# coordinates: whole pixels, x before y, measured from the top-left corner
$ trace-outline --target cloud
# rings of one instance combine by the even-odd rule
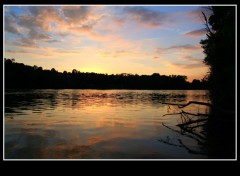
[[[190,11],[183,12],[182,16],[183,16],[187,19],[192,21],[190,22],[194,22],[198,23],[200,22],[201,23],[202,21],[202,17],[201,19],[202,13],[202,8],[198,8]]]
[[[31,24],[29,25],[33,24],[38,27],[46,31],[50,31],[53,30],[53,24],[57,24],[56,23],[60,24],[64,24],[65,22],[63,18],[63,14],[56,8],[58,7],[48,6],[31,6],[27,7],[28,12],[29,10],[30,15],[26,15],[28,18],[29,16],[33,18],[33,20],[31,20]]]
[[[199,50],[199,47],[196,45],[190,44],[186,44],[184,45],[175,45],[167,48],[165,49],[172,50],[170,49],[184,50],[192,51],[195,50]]]
[[[71,23],[75,23],[77,22],[79,23],[87,20],[89,15],[90,8],[87,6],[62,6],[61,9],[67,22]]]
[[[192,69],[197,68],[206,67],[206,65],[204,65],[202,60],[191,56],[187,56],[177,59],[182,63],[178,63],[170,61],[169,61],[171,65],[182,68],[188,69]]]
[[[21,50],[6,50],[7,53],[18,54],[26,54],[31,53],[32,55],[32,53],[27,51]]]
[[[198,63],[202,63],[202,60],[191,56],[186,56],[182,58],[180,58],[180,60],[190,62]]]
[[[128,50],[117,50],[113,51],[103,51],[99,53],[104,57],[107,57],[116,58],[124,56],[125,57],[138,57],[142,56],[142,54],[134,51]]]
[[[184,17],[185,18],[191,20],[191,22],[200,23],[205,23],[205,22],[202,12],[206,15],[207,19],[211,16],[212,12],[211,11],[208,7],[204,6],[200,7],[199,7],[193,10],[185,12],[182,14]]]
[[[153,59],[159,59],[159,57],[155,56],[154,55]]]
[[[51,56],[51,55],[45,52],[36,52],[21,50],[7,50],[6,53],[13,54],[26,54],[40,56],[40,57],[43,56]]]
[[[66,54],[81,54],[83,53],[78,50],[67,50],[63,49],[65,50],[61,49],[57,49],[56,51],[57,53]]]
[[[164,54],[176,52],[184,53],[189,52],[193,52],[198,51],[202,49],[200,45],[198,44],[199,45],[190,44],[187,44],[183,45],[175,45],[165,48],[158,47],[157,50],[156,48],[158,54]]]
[[[207,67],[205,65],[198,63],[187,64],[175,63],[170,63],[174,66],[179,67],[186,69],[191,69],[203,67]]]
[[[16,20],[11,16],[5,16],[5,31],[9,33],[18,34],[20,34],[18,27],[17,23],[16,25]]]
[[[29,6],[27,7],[23,7],[26,12],[27,13],[15,15],[12,8],[7,8],[5,17],[5,31],[9,33],[18,34],[18,37],[14,38],[14,43],[19,46],[24,45],[41,45],[41,43],[45,43],[62,42],[56,38],[62,39],[67,36],[72,35],[77,35],[74,37],[86,37],[94,40],[98,40],[107,39],[106,35],[103,35],[95,31],[95,26],[103,17],[104,19],[104,14],[99,14],[97,10],[102,8],[87,6]]]
[[[166,21],[167,15],[161,12],[154,11],[143,7],[126,7],[123,9],[124,13],[127,13],[127,17],[137,22],[150,27],[159,27],[163,25]]]
[[[31,6],[27,8],[24,10],[29,11],[29,13],[18,15],[14,14],[14,12],[9,9],[5,18],[5,31],[8,32],[15,34],[19,34],[17,35],[19,36],[14,39],[14,43],[17,45],[38,45],[43,42],[51,43],[56,42],[58,42],[58,40],[54,39],[51,35],[49,31],[50,29],[50,23],[61,18],[57,16],[59,15],[53,7],[39,7]]]
[[[184,34],[185,36],[192,37],[200,37],[204,35],[206,35],[206,29],[205,28],[201,28],[203,29],[194,30],[190,32]]]

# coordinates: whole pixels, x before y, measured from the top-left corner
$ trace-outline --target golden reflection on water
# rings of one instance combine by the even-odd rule
[[[126,158],[137,159],[143,159],[152,158],[156,159],[169,158],[203,158],[207,156],[198,156],[190,154],[183,149],[169,146],[158,141],[159,138],[169,136],[173,138],[178,138],[179,136],[162,125],[162,122],[166,123],[171,126],[176,126],[179,116],[162,116],[168,112],[168,106],[160,103],[163,102],[175,102],[185,103],[189,101],[208,101],[207,95],[207,91],[174,91],[112,90],[50,90],[12,91],[8,90],[5,95],[5,158],[36,159],[89,159],[93,158],[98,159],[122,159]],[[189,111],[206,113],[206,107],[199,106],[187,107]],[[197,144],[188,139],[184,139],[190,146],[197,147]]]

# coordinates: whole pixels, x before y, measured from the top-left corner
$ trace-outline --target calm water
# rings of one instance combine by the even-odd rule
[[[167,113],[179,112],[174,107],[163,104],[160,102],[184,103],[191,101],[201,101],[208,102],[208,92],[196,90],[74,90],[70,89],[60,90],[50,90],[5,90],[5,158],[8,159],[101,159],[178,159],[207,158],[207,155],[201,154],[193,154],[189,152],[184,148],[164,143],[161,139],[167,140],[173,144],[179,144],[179,138],[187,146],[196,151],[200,151],[205,150],[196,141],[186,136],[181,135],[166,127],[162,123],[174,129],[179,130],[176,125],[180,122],[180,115],[162,116]],[[209,110],[199,105],[192,105],[183,109],[189,112],[200,112],[205,113]]]

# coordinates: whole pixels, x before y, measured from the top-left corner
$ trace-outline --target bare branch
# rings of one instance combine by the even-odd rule
[[[213,105],[209,103],[203,102],[194,101],[190,101],[186,104],[182,104],[168,103],[163,102],[162,104],[173,105],[179,106],[177,107],[180,108],[180,109],[185,107],[191,104],[196,104],[208,106],[217,110],[220,112],[229,114],[233,114],[236,112],[232,111],[226,110],[219,107],[215,105]]]
[[[180,113],[171,113],[165,114],[161,117],[169,115],[173,115],[182,114],[182,112],[178,112]]]
[[[197,141],[199,144],[203,145],[204,143],[199,139],[194,136],[193,135],[194,135],[193,132],[189,132],[190,134],[187,134],[180,131],[174,129],[168,126],[163,123],[162,124],[162,125],[171,130],[175,132],[188,137]],[[190,135],[191,133],[192,135]]]
[[[206,118],[204,119],[200,119],[192,121],[188,121],[188,122],[181,124],[176,125],[179,126],[179,127],[189,125],[195,123],[203,122],[209,120]]]
[[[204,12],[202,11],[203,16],[205,21],[205,25],[208,33],[210,33],[212,35],[213,34],[210,28],[209,27],[207,18]]]

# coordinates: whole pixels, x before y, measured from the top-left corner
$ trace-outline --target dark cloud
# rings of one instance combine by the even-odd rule
[[[49,40],[50,39],[50,35],[44,31],[40,29],[31,29],[28,34],[28,38],[30,38],[36,40],[36,39],[39,40]]]
[[[37,27],[41,27],[40,26],[37,19],[34,18],[36,17],[29,15],[24,15],[17,17],[17,21],[18,25],[20,25],[22,27],[30,30]]]
[[[167,16],[166,14],[159,12],[153,11],[149,9],[142,7],[126,7],[123,9],[126,14],[127,12],[128,17],[140,23],[153,27],[158,27],[162,25],[165,20]]]
[[[23,15],[15,15],[9,8],[7,12],[6,11],[5,22],[5,31],[11,33],[15,34],[19,34],[19,36],[18,37],[14,39],[14,44],[18,45],[19,46],[25,46],[29,45],[35,46],[42,42],[52,43],[54,42],[58,42],[58,40],[53,39],[48,30],[49,25],[49,21],[45,21],[48,19],[58,19],[58,13],[55,8],[51,7],[33,6],[28,6],[30,7],[25,7],[25,11],[30,12]],[[21,32],[18,30],[21,29]]]
[[[14,17],[10,16],[5,16],[5,24],[4,22],[5,26],[5,32],[11,33],[14,34],[20,34],[19,29],[18,31],[18,26]]]
[[[71,23],[73,22],[74,23],[83,21],[88,19],[89,14],[90,10],[91,9],[87,6],[65,6],[61,8],[66,20]]]
[[[30,6],[29,5],[28,10],[31,14],[32,16],[36,17],[40,17],[44,15],[45,16],[46,14],[55,16],[55,17],[59,15],[59,14],[56,8],[52,6]]]
[[[186,36],[191,37],[200,37],[204,35],[206,35],[206,29],[204,28],[196,30],[183,34]]]
[[[44,42],[51,43],[60,42],[59,40],[51,39],[52,38],[39,39],[41,38],[37,39],[36,37],[33,39],[34,38],[22,37],[20,38],[14,40],[16,41],[11,42],[12,45],[20,47],[36,48],[40,48],[39,45],[40,42]],[[39,38],[41,36],[40,34]]]

